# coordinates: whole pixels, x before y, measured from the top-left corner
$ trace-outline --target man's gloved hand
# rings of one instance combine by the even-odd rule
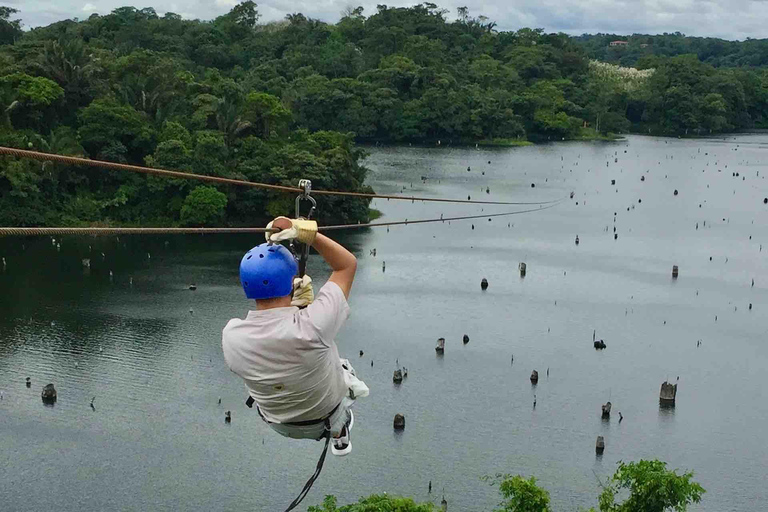
[[[277,242],[294,239],[306,244],[311,244],[314,240],[317,233],[317,221],[302,219],[290,219],[281,216],[270,222],[266,227],[267,231],[265,235],[267,242]],[[274,227],[282,230],[278,232],[270,231]]]
[[[291,305],[301,307],[306,306],[312,303],[314,299],[314,295],[311,277],[305,274],[302,278],[294,278],[293,285],[293,293]]]

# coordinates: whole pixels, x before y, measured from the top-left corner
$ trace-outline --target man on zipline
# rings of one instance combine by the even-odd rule
[[[254,247],[244,255],[240,265],[240,279],[247,298],[256,300],[256,310],[249,311],[245,319],[231,319],[223,330],[222,343],[224,357],[230,369],[244,380],[250,397],[249,403],[255,402],[261,418],[275,431],[289,438],[322,440],[329,430],[332,437],[332,454],[342,456],[351,452],[350,432],[355,419],[350,408],[355,398],[368,395],[368,388],[355,377],[354,370],[346,359],[341,359],[334,339],[349,315],[348,297],[355,276],[357,263],[355,256],[339,244],[317,232],[317,222],[307,220],[278,217],[267,226],[267,243]],[[295,257],[279,242],[293,239],[312,246],[323,258],[334,272],[315,298],[309,276],[297,277],[298,266]]]

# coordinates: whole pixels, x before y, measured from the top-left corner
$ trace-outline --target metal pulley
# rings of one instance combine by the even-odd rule
[[[303,191],[296,197],[295,204],[295,218],[301,218],[301,201],[308,201],[311,205],[310,209],[305,218],[310,220],[317,209],[317,204],[315,200],[311,195],[312,184],[310,180],[306,179],[301,179],[298,186]],[[303,277],[306,272],[306,267],[309,254],[309,244],[301,244],[297,251],[292,241],[291,248],[295,255],[298,253],[299,273],[299,277]]]

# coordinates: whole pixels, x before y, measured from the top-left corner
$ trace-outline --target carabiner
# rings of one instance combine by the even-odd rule
[[[295,202],[295,206],[296,218],[300,218],[300,204],[302,200],[306,200],[311,203],[311,207],[306,219],[311,219],[316,210],[317,205],[315,199],[311,195],[311,191],[312,185],[310,180],[303,179],[299,181],[299,187],[304,191],[297,196]]]

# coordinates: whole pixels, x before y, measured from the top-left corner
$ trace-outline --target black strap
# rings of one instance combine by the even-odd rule
[[[294,422],[285,422],[281,424],[291,426],[311,426],[320,424],[324,423],[338,410],[341,405],[341,401],[337,406],[332,409],[326,416],[320,419],[314,420],[309,420]],[[247,407],[252,408],[255,401],[250,395],[245,402]],[[264,416],[257,405],[257,411],[259,415],[266,423],[270,423]],[[318,440],[323,438],[321,436]]]
[[[324,419],[304,422],[292,423],[287,423],[287,425],[294,425],[296,426],[316,424],[322,422],[325,427],[323,435],[318,440],[325,438],[324,448],[316,466],[315,472],[305,484],[302,490],[284,512],[288,512],[292,510],[300,504],[306,496],[321,473],[327,453],[331,438],[331,428],[330,419],[340,406],[340,402]],[[247,407],[252,408],[255,401],[250,395],[245,402]],[[261,417],[265,420],[260,411],[257,406],[257,411]]]
[[[323,437],[325,437],[325,441],[323,451],[319,459],[314,473],[305,484],[302,490],[299,494],[288,507],[284,512],[289,512],[299,505],[310,491],[314,483],[321,473],[327,453],[329,444],[331,439],[331,430],[330,419],[326,418],[324,422],[325,424],[325,431]]]

